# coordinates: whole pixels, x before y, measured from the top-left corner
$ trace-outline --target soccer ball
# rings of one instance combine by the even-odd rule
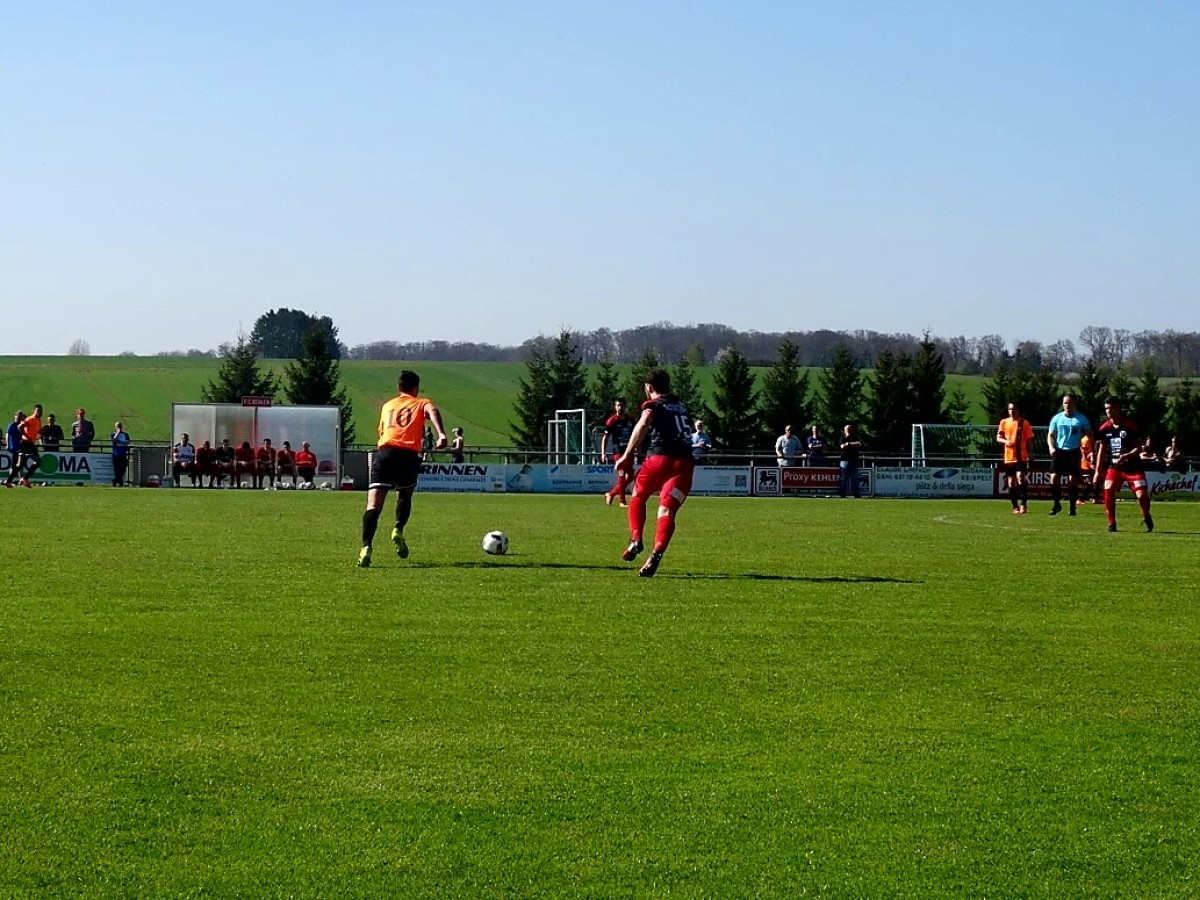
[[[485,535],[482,541],[482,548],[488,555],[503,555],[507,552],[509,544],[509,539],[502,531],[491,531]]]

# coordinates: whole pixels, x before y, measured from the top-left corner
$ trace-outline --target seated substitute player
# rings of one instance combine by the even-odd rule
[[[1136,423],[1124,416],[1119,399],[1110,396],[1106,398],[1104,408],[1108,418],[1097,431],[1097,449],[1094,478],[1097,484],[1103,483],[1105,511],[1110,532],[1116,532],[1116,500],[1122,483],[1128,483],[1140,505],[1145,531],[1153,532],[1154,524],[1150,511],[1150,498],[1140,453],[1144,436]]]
[[[262,446],[255,451],[255,466],[253,478],[253,488],[272,488],[275,476],[276,451],[273,446],[270,438],[264,438]]]
[[[210,441],[205,440],[196,451],[196,474],[200,487],[204,486],[206,477],[208,480],[208,487],[214,487],[216,455],[216,449],[212,447]]]
[[[1019,404],[1013,402],[1008,404],[1008,417],[1000,421],[996,434],[996,441],[1003,446],[1003,469],[1014,514],[1026,514],[1028,510],[1028,492],[1025,478],[1031,455],[1030,447],[1034,437],[1032,427],[1027,420],[1022,417]]]
[[[1069,515],[1075,517],[1081,476],[1082,456],[1082,441],[1091,428],[1088,418],[1075,409],[1075,396],[1067,392],[1062,398],[1062,410],[1051,418],[1047,435],[1047,443],[1051,459],[1051,487],[1052,507],[1048,515],[1054,516],[1061,512],[1062,480],[1066,480],[1068,485]]]
[[[233,484],[234,488],[241,488],[243,475],[248,475],[254,485],[256,478],[255,450],[247,440],[234,450],[235,460],[234,465]]]
[[[661,369],[654,369],[646,376],[645,387],[647,398],[624,452],[614,465],[631,468],[635,453],[646,442],[644,461],[636,476],[628,511],[631,539],[621,558],[630,563],[643,551],[643,534],[647,513],[647,500],[654,492],[659,494],[655,541],[651,553],[639,571],[641,577],[654,577],[674,533],[676,515],[690,493],[695,465],[691,440],[692,421],[685,404],[670,392],[670,375]]]
[[[367,568],[371,563],[372,543],[388,491],[394,488],[397,493],[396,518],[391,537],[399,557],[405,560],[409,555],[409,549],[403,533],[411,514],[412,500],[420,472],[425,443],[426,419],[433,423],[438,436],[433,449],[444,450],[448,442],[440,411],[430,399],[419,396],[420,379],[416,372],[405,370],[400,372],[398,380],[398,395],[383,405],[378,426],[379,437],[378,448],[372,459],[367,506],[362,518],[362,545],[358,560],[358,567]]]
[[[222,485],[224,478],[228,476],[232,485],[236,476],[236,450],[232,447],[228,438],[222,440],[221,446],[216,448],[213,473],[217,487]],[[210,487],[214,482],[210,480]]]
[[[185,472],[189,477],[193,487],[201,486],[199,482],[199,472],[197,464],[197,450],[191,442],[188,433],[182,433],[180,441],[172,449],[172,471],[175,486],[182,486],[182,476]]]
[[[611,505],[615,499],[619,499],[619,504],[623,509],[627,506],[626,489],[628,482],[633,478],[632,458],[627,469],[617,465],[617,460],[622,456],[633,432],[635,423],[633,418],[627,414],[625,401],[617,398],[614,402],[614,413],[605,421],[603,434],[601,440],[601,457],[613,461],[616,480],[614,487],[604,494],[606,505]]]
[[[304,441],[300,450],[296,452],[295,462],[298,475],[309,485],[313,485],[318,463],[317,457],[311,450],[309,442]]]
[[[285,475],[290,475],[293,487],[297,482],[296,454],[291,448],[290,442],[285,440],[276,455],[275,474],[278,481],[282,484]]]

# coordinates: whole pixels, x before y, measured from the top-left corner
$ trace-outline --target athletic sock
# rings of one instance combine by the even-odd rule
[[[1054,506],[1057,507],[1061,506],[1061,485],[1056,482],[1051,487],[1051,499]]]
[[[1115,525],[1116,521],[1116,489],[1104,488],[1104,506],[1107,520],[1110,525]]]
[[[376,532],[381,511],[378,509],[368,509],[363,513],[362,522],[362,544],[365,548],[371,546],[374,536]]]
[[[1149,492],[1148,490],[1142,492],[1138,499],[1139,504],[1144,519],[1150,518],[1150,508],[1151,504]]]
[[[1069,507],[1072,511],[1076,508],[1079,493],[1077,485],[1072,481],[1068,488],[1068,497]]]
[[[632,541],[642,541],[646,518],[646,500],[635,493],[630,500],[628,506],[628,519]]]
[[[661,516],[657,519],[656,528],[656,534],[653,552],[657,554],[661,554],[665,552],[668,547],[673,535],[675,531],[675,516]]]
[[[403,532],[407,523],[410,519],[412,508],[412,494],[400,494],[397,499],[395,526],[399,531]]]

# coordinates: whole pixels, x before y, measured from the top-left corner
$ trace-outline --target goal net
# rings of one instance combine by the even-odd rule
[[[996,440],[996,426],[974,425],[914,424],[912,428],[912,466],[935,467],[954,465],[990,464],[1002,459],[1003,448]],[[1032,460],[1048,459],[1046,438],[1048,426],[1033,426]]]
[[[547,423],[547,444],[548,462],[553,465],[568,465],[585,464],[593,452],[586,417],[586,411],[582,409],[556,410],[554,418]]]

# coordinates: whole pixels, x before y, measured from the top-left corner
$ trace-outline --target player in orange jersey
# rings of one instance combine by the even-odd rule
[[[18,470],[20,474],[20,484],[26,487],[30,487],[30,476],[41,466],[41,458],[38,448],[42,428],[41,417],[43,413],[43,408],[41,404],[35,404],[32,414],[26,417],[21,424],[21,439],[19,449]]]
[[[426,421],[431,422],[437,432],[436,450],[445,450],[448,441],[440,411],[430,399],[419,396],[420,379],[416,372],[405,370],[399,374],[397,396],[383,405],[378,428],[379,434],[378,447],[372,459],[367,506],[362,518],[362,545],[358,560],[358,567],[370,567],[372,544],[388,490],[395,488],[397,495],[396,518],[391,537],[400,558],[406,559],[410,552],[403,533],[411,514],[412,498],[420,474]]]
[[[1008,417],[1000,421],[996,434],[996,441],[1003,446],[1003,467],[1014,514],[1027,514],[1028,492],[1025,480],[1031,456],[1031,445],[1034,438],[1032,426],[1021,414],[1019,403],[1008,403]]]

